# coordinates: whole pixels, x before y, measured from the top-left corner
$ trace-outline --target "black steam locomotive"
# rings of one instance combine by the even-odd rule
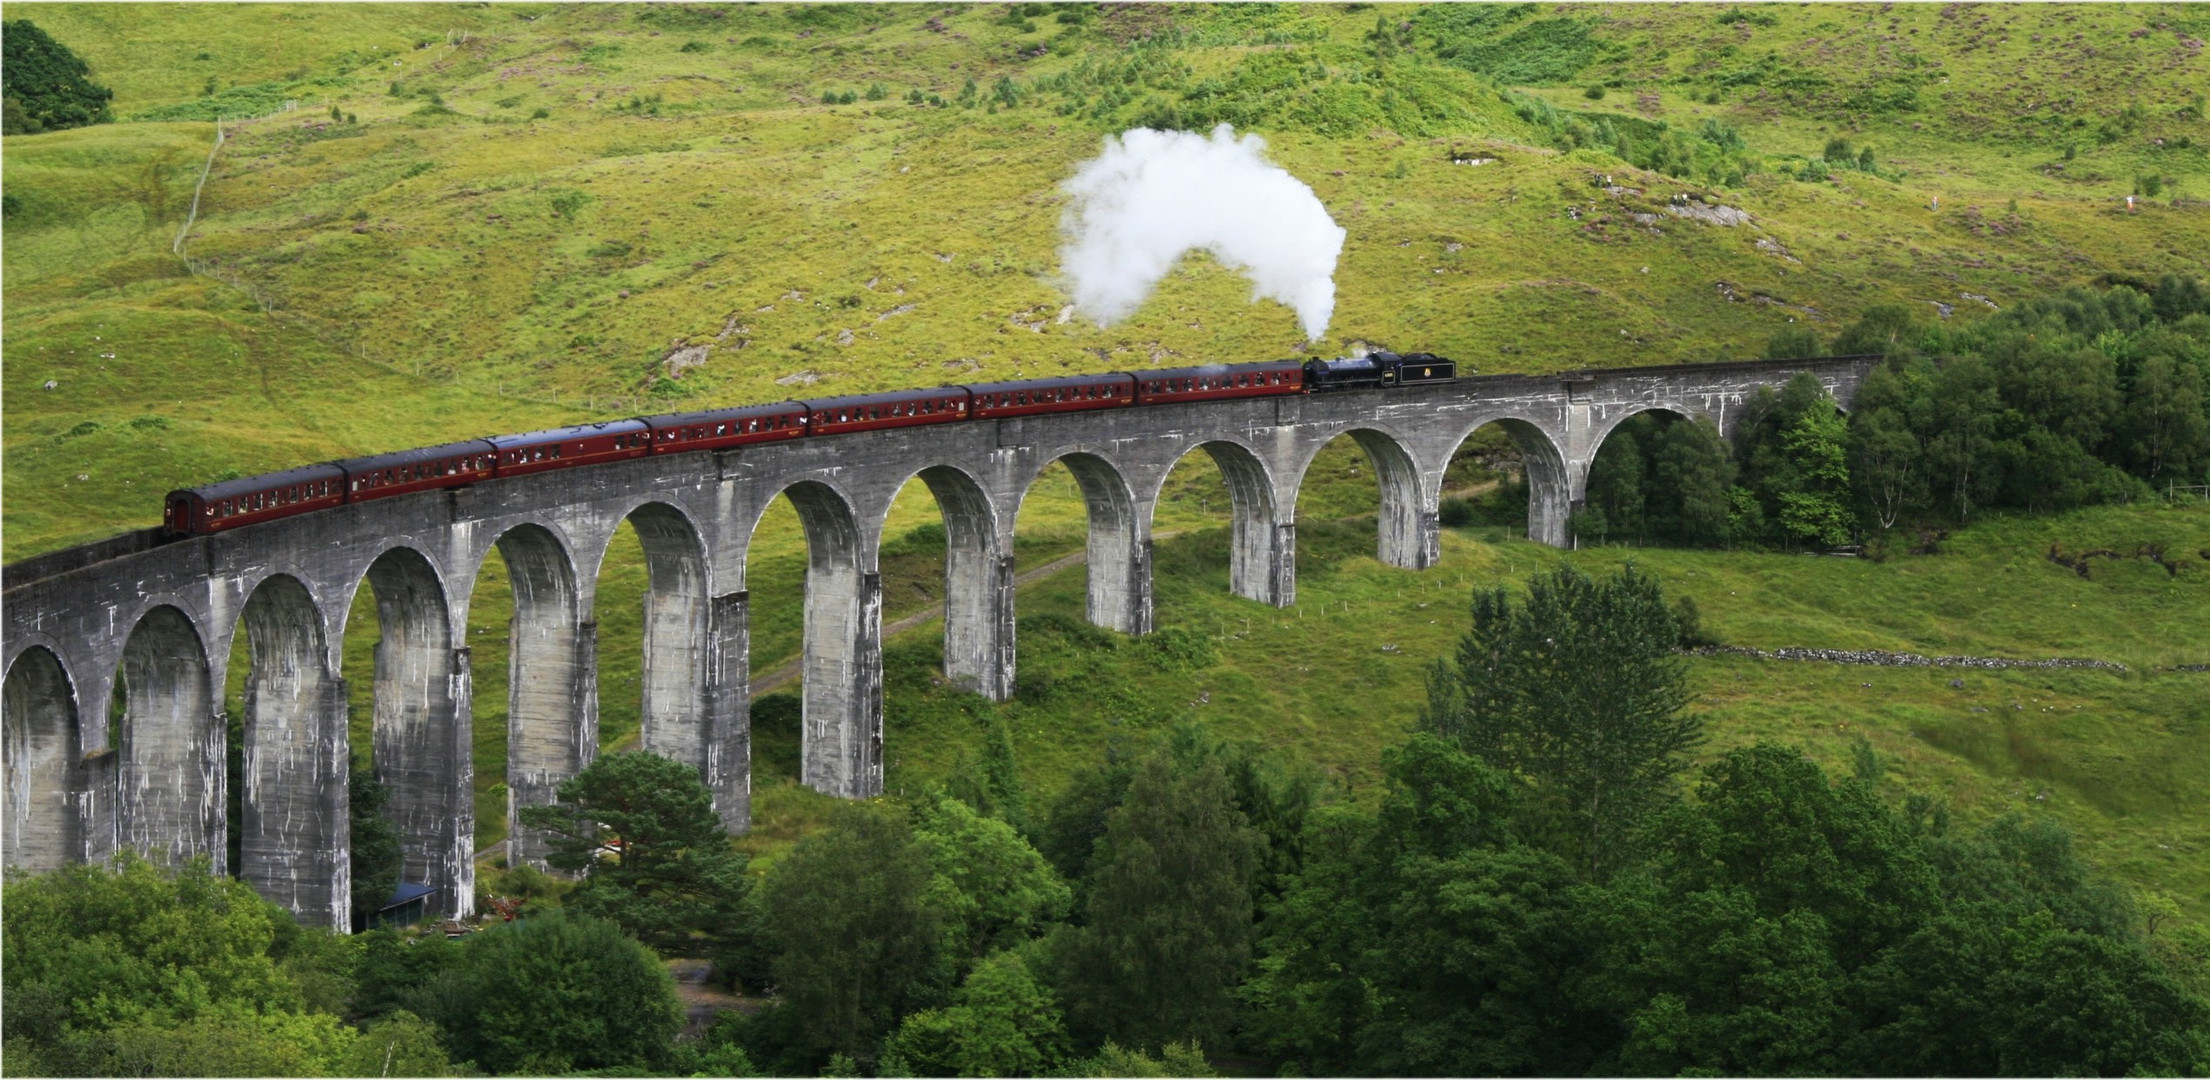
[[[1358,389],[1371,389],[1454,381],[1456,377],[1455,361],[1429,353],[1400,354],[1380,349],[1363,357],[1326,360],[1314,358],[1304,364],[1306,389],[1311,392]]]

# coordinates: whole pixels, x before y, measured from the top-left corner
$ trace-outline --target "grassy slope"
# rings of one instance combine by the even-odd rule
[[[2097,275],[2198,268],[2210,231],[2199,200],[2210,130],[2173,112],[2203,88],[2200,14],[2184,6],[1767,7],[1776,25],[1719,24],[1711,7],[1571,7],[1533,12],[1590,19],[1610,54],[1556,85],[1521,88],[1562,108],[1731,124],[1772,160],[1810,154],[1837,132],[1877,147],[1885,173],[1806,185],[1766,172],[1731,190],[1637,173],[1603,153],[1553,151],[1478,77],[1414,57],[1377,70],[1362,39],[1376,13],[1325,7],[1124,10],[1084,28],[1005,26],[999,8],[940,9],[531,7],[14,5],[91,61],[124,115],[195,100],[206,79],[301,101],[300,110],[231,128],[188,244],[202,277],[168,254],[214,132],[208,123],[136,123],[6,140],[5,185],[22,202],[5,235],[5,525],[9,560],[153,522],[159,490],[215,475],[593,416],[784,397],[795,374],[827,391],[1278,354],[1299,347],[1293,318],[1201,255],[1179,267],[1135,319],[1110,329],[1056,320],[1057,183],[1134,107],[1094,122],[1041,104],[998,113],[903,105],[909,86],[952,98],[966,78],[1031,80],[1107,54],[1146,19],[1194,32],[1171,56],[1204,77],[1281,53],[1328,66],[1330,89],[1373,75],[1422,88],[1456,112],[1422,136],[1261,124],[1276,160],[1310,183],[1349,232],[1329,350],[1357,338],[1438,348],[1493,371],[1743,357],[1792,316],[1829,329],[1871,303],[2009,299]],[[1035,784],[1047,790],[1115,730],[1188,714],[1309,752],[1356,789],[1418,698],[1417,668],[1459,633],[1465,587],[1548,566],[1556,552],[1455,534],[1439,571],[1411,580],[1370,560],[1371,526],[1306,526],[1301,605],[1282,614],[1225,597],[1220,481],[1201,458],[1176,478],[1161,556],[1161,625],[1213,629],[1223,660],[1199,673],[1146,674],[1138,646],[1094,655],[1045,626],[1022,639],[1029,699],[1010,707]],[[1897,782],[1943,790],[1972,810],[2055,808],[2119,868],[2210,905],[2201,860],[2202,691],[2182,675],[1946,675],[1711,660],[1696,664],[1720,740],[1782,733],[1834,758],[1857,729],[1902,761]],[[2137,666],[2205,662],[2201,579],[2123,565],[2083,583],[2039,558],[2048,541],[2119,544],[2206,531],[2201,517],[2106,511],[1967,530],[1944,557],[1869,564],[1736,554],[1640,552],[1732,642],[2111,657]],[[891,698],[893,787],[943,774],[988,706],[928,688],[926,628],[903,640]],[[755,671],[796,652],[804,541],[786,508],[761,525],[753,562]],[[639,560],[611,558],[601,583],[602,729],[609,746],[634,733]],[[494,564],[473,598],[479,787],[503,774],[505,584]],[[1080,546],[1081,513],[1069,479],[1041,482],[1020,523],[1024,568]],[[1346,443],[1301,504],[1307,522],[1371,512],[1371,481]],[[1703,190],[1754,215],[1736,229],[1660,217],[1656,232],[1593,219],[1664,208],[1670,193]],[[922,541],[885,563],[889,618],[929,602],[941,554]],[[1700,95],[1766,51],[1814,78],[1802,92],[1734,85],[1713,106]],[[817,802],[764,776],[757,846],[813,821]],[[1868,114],[1843,105],[1854,88],[1931,70],[1917,112]],[[1273,649],[1303,641],[1351,659],[1354,676],[1279,670]],[[1080,615],[1079,569],[1023,592],[1023,611]],[[2145,169],[2176,178],[2179,196],[2126,216],[2114,203]],[[1075,685],[1087,665],[1127,709],[1041,688],[1037,674]],[[363,603],[346,670],[363,693],[374,619]],[[890,100],[829,108],[819,94],[878,82]],[[2146,119],[2106,146],[2091,131],[2137,101]],[[916,484],[890,527],[903,534],[934,513]],[[711,344],[708,363],[668,379],[666,353]],[[2040,698],[2075,715],[1970,712]],[[1606,174],[1642,191],[1613,197],[1591,182]],[[1577,89],[1599,78],[1620,83],[1601,103]],[[1479,168],[1449,164],[1453,150],[1499,158]],[[1013,55],[1065,34],[1065,51]]]
[[[153,502],[125,492],[295,461],[560,419],[787,396],[792,375],[830,390],[1279,354],[1299,346],[1292,316],[1201,256],[1182,266],[1138,316],[1112,329],[1056,320],[1057,183],[1141,102],[1101,120],[1057,114],[1057,95],[999,113],[906,106],[908,87],[953,96],[967,77],[1036,80],[1113,51],[1128,11],[1075,30],[1047,20],[1026,34],[982,6],[923,25],[937,10],[539,8],[19,5],[116,82],[120,115],[193,100],[204,75],[282,87],[302,108],[237,127],[216,165],[189,251],[276,311],[255,321],[237,293],[180,275],[163,256],[211,133],[205,124],[140,124],[10,139],[5,180],[26,208],[8,224],[7,507],[11,558],[154,519]],[[1172,58],[1202,77],[1278,52],[1327,66],[1330,90],[1379,75],[1450,103],[1424,140],[1377,129],[1326,137],[1292,121],[1266,128],[1276,160],[1309,181],[1349,232],[1329,349],[1355,338],[1439,348],[1492,371],[1747,356],[1791,317],[1830,327],[1874,301],[1996,302],[2104,272],[2148,273],[2199,266],[2210,222],[2195,204],[2115,208],[2135,173],[2154,166],[2197,197],[2210,127],[2174,116],[2205,66],[2178,42],[2195,14],[2179,6],[2002,9],[2010,44],[1993,47],[1972,19],[1905,7],[1774,9],[1777,27],[1720,26],[1709,8],[1574,9],[1619,56],[1585,72],[1627,84],[1597,104],[1566,88],[1532,88],[1569,106],[1655,115],[1685,128],[1716,115],[1777,161],[1850,127],[1901,179],[1846,173],[1827,185],[1762,174],[1713,195],[1754,215],[1735,229],[1664,217],[1665,197],[1702,186],[1628,171],[1604,153],[1551,151],[1476,75],[1412,58],[1377,71],[1363,39],[1373,14],[1325,7],[1150,13],[1197,32]],[[1922,87],[1920,111],[1864,116],[1830,105],[1835,89],[1782,104],[1736,87],[1716,106],[1687,95],[1766,49],[1842,88],[1902,66],[1893,35],[1951,81]],[[2106,147],[2075,131],[2018,133],[2004,111],[2075,96],[2062,114],[2098,124],[2139,101],[2142,126]],[[112,429],[144,415],[171,422],[167,452],[144,453],[119,436],[57,449],[56,437],[89,420]],[[711,345],[710,360],[671,380],[662,359],[678,345]],[[823,107],[819,93],[880,82],[889,100]],[[1067,53],[1016,59],[1013,51],[1065,35]],[[2025,48],[2023,37],[2061,32],[2082,46]],[[1484,167],[1450,165],[1454,148],[1499,157]],[[1642,193],[1606,196],[1591,181],[1606,174]],[[2197,146],[2155,151],[2149,140],[2184,135]],[[1618,216],[1657,211],[1656,233]],[[360,122],[330,122],[331,102]]]
[[[1040,613],[1080,619],[1084,576],[1071,570],[1022,592],[1021,699],[1002,707],[934,686],[931,627],[893,643],[888,749],[892,791],[947,776],[961,755],[976,753],[993,712],[1007,718],[1031,783],[1046,791],[1116,738],[1139,738],[1185,717],[1313,759],[1354,795],[1378,781],[1378,750],[1408,730],[1424,697],[1423,668],[1465,632],[1468,589],[1523,578],[1567,560],[1596,573],[1633,560],[1700,605],[1707,629],[1729,643],[1769,648],[1801,644],[2033,658],[2067,654],[2120,661],[2128,673],[1880,668],[1723,658],[1695,659],[1691,675],[1712,736],[1705,755],[1760,737],[1797,744],[1839,769],[1860,734],[1893,763],[1892,788],[1942,793],[1968,822],[2002,812],[2051,813],[2077,831],[2092,856],[2138,882],[2179,894],[2199,918],[2210,913],[2210,675],[2167,669],[2210,662],[2210,563],[2199,555],[2175,578],[2145,561],[2098,565],[2088,581],[2044,558],[2052,538],[2072,548],[2163,540],[2191,553],[2210,549],[2210,509],[2112,509],[1983,523],[1956,535],[1939,556],[1907,556],[1885,563],[1776,554],[1608,548],[1566,553],[1506,537],[1504,529],[1447,530],[1441,566],[1416,576],[1372,559],[1372,518],[1300,529],[1299,603],[1279,612],[1226,595],[1226,532],[1217,526],[1166,541],[1159,550],[1159,626],[1200,631],[1218,644],[1219,663],[1191,673],[1135,641],[1108,648],[1033,620]],[[777,787],[763,801],[762,828],[777,840],[806,820],[811,800]]]

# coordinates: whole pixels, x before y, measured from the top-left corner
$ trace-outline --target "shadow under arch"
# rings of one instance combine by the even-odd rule
[[[1176,465],[1197,449],[1205,451],[1221,473],[1230,494],[1230,587],[1232,594],[1283,608],[1294,602],[1294,526],[1278,514],[1269,470],[1251,449],[1233,441],[1212,439],[1177,458]],[[1159,492],[1155,490],[1149,504],[1155,516]],[[1172,470],[1160,475],[1161,488]]]
[[[1665,403],[1635,403],[1605,418],[1605,422],[1591,433],[1589,461],[1593,463],[1597,455],[1601,453],[1604,444],[1622,425],[1638,416],[1653,413],[1671,417],[1677,420],[1693,422],[1698,419],[1710,419],[1717,428],[1719,418],[1691,407]]]
[[[920,469],[917,474],[938,506],[945,532],[945,565],[943,671],[949,682],[995,700],[1005,700],[1012,692],[1015,641],[1011,617],[1015,567],[1010,552],[1001,551],[995,509],[979,482],[965,471],[947,464]]]
[[[117,758],[117,837],[119,849],[139,853],[158,863],[180,863],[202,853],[210,857],[216,874],[226,874],[225,727],[215,707],[210,669],[201,634],[181,609],[161,604],[145,612],[129,635],[120,661],[117,685],[123,711],[113,726]]]
[[[640,689],[640,746],[647,751],[705,768],[706,746],[709,590],[703,540],[689,517],[668,503],[648,502],[635,507],[624,519],[638,537],[648,578],[642,600],[642,665]]]
[[[350,925],[347,702],[343,681],[330,670],[322,612],[303,583],[280,573],[256,585],[240,614],[250,665],[243,698],[239,862],[235,872],[261,896],[284,907],[303,923],[347,930]]]
[[[1087,579],[1085,617],[1093,625],[1131,635],[1143,635],[1152,630],[1151,577],[1152,550],[1148,537],[1138,538],[1139,521],[1132,488],[1119,468],[1099,455],[1078,451],[1064,454],[1043,466],[1023,490],[1015,511],[1016,517],[1050,464],[1062,464],[1071,472],[1084,503],[1087,526],[1085,542]]]
[[[16,657],[0,686],[0,746],[4,746],[6,795],[4,866],[42,873],[85,859],[85,846],[80,804],[87,787],[74,686],[58,656],[43,646],[31,646]]]
[[[423,554],[403,547],[387,550],[370,565],[365,578],[374,595],[380,634],[374,658],[372,762],[376,779],[391,790],[385,813],[399,832],[403,853],[401,881],[431,887],[431,909],[459,918],[474,912],[473,809],[468,652],[453,647],[449,598],[439,574]]]
[[[882,791],[882,754],[881,585],[879,572],[861,567],[861,537],[852,503],[832,486],[817,480],[800,480],[778,492],[796,509],[808,549],[804,588],[801,657],[802,708],[800,742],[800,781],[823,793],[852,798],[869,797]]]
[[[542,869],[550,847],[542,833],[522,827],[518,815],[524,807],[554,804],[558,786],[587,768],[597,752],[596,625],[581,620],[578,577],[572,555],[563,540],[544,525],[525,522],[499,535],[494,546],[506,566],[514,603],[510,622],[507,725],[507,832],[510,866],[527,862]]]
[[[1412,456],[1398,438],[1375,428],[1353,427],[1322,444],[1301,465],[1296,487],[1300,496],[1308,480],[1311,467],[1325,448],[1346,435],[1363,451],[1374,471],[1378,490],[1377,533],[1377,558],[1386,564],[1409,569],[1426,569],[1440,560],[1433,516],[1435,512],[1423,495],[1420,471]]]
[[[1567,525],[1575,495],[1575,479],[1562,452],[1549,433],[1533,422],[1517,417],[1489,417],[1467,428],[1454,442],[1451,457],[1479,430],[1493,424],[1505,432],[1520,452],[1529,494],[1527,538],[1556,547],[1568,546],[1569,540]]]

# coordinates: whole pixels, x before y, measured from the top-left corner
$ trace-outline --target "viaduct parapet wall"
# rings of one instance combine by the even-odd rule
[[[173,542],[137,533],[9,566],[4,591],[5,864],[37,871],[133,849],[167,861],[205,854],[308,923],[344,928],[349,900],[347,688],[338,672],[348,612],[364,581],[373,588],[382,635],[375,648],[373,766],[405,845],[405,880],[430,885],[444,914],[469,915],[474,899],[469,596],[494,550],[506,563],[514,595],[507,722],[510,858],[541,861],[543,841],[515,827],[515,808],[552,801],[555,786],[587,765],[597,748],[596,579],[611,538],[626,520],[641,538],[650,572],[644,623],[643,747],[696,766],[733,831],[748,826],[750,786],[747,547],[763,511],[782,494],[798,508],[810,552],[804,606],[802,774],[805,784],[843,798],[877,795],[883,787],[882,589],[877,560],[884,520],[900,487],[918,475],[941,506],[948,541],[944,664],[948,678],[1001,701],[1015,686],[1013,523],[1030,484],[1055,461],[1071,468],[1088,507],[1088,619],[1129,635],[1152,630],[1152,518],[1163,481],[1179,459],[1201,449],[1219,465],[1232,495],[1231,585],[1236,595],[1279,607],[1295,601],[1295,496],[1322,446],[1347,433],[1369,454],[1380,483],[1379,559],[1415,571],[1438,561],[1440,486],[1454,451],[1481,426],[1500,423],[1523,452],[1530,487],[1529,536],[1561,547],[1599,445],[1621,420],[1652,408],[1713,420],[1727,433],[1747,396],[1809,371],[1846,407],[1871,362],[1851,359],[1695,365],[1540,376],[1480,376],[1443,385],[1070,413],[870,432],[624,461],[378,500]],[[240,866],[226,864],[225,669],[241,629],[251,658],[244,699]]]

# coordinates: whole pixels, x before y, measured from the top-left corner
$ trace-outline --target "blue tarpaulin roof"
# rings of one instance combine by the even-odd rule
[[[434,887],[422,884],[402,882],[398,886],[393,894],[379,910],[383,911],[398,907],[427,896],[437,891]]]

